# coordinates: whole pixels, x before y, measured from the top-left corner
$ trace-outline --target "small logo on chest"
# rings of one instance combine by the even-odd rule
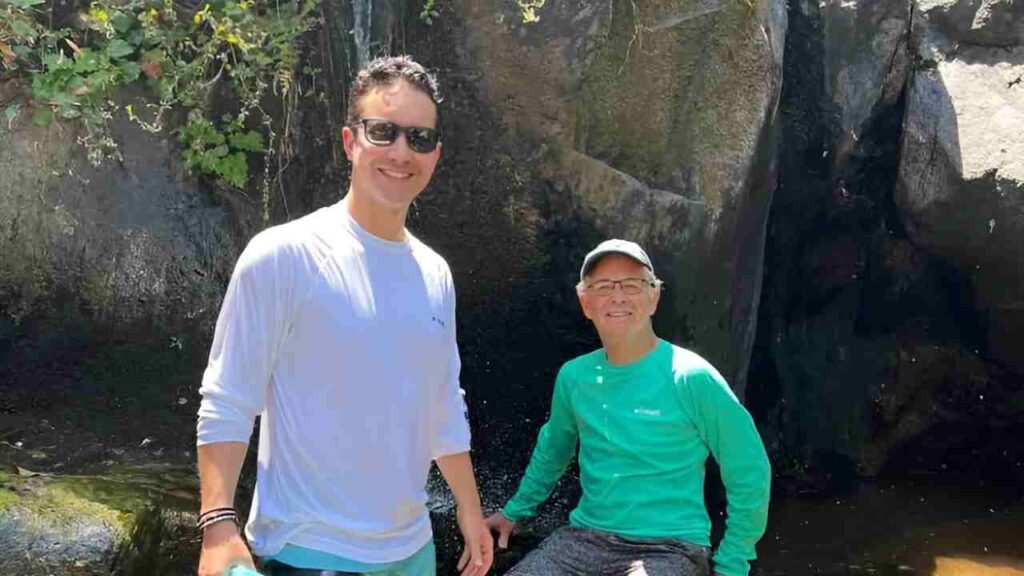
[[[439,325],[443,328],[446,328],[446,322],[442,319],[435,315],[432,315],[431,320],[435,323]]]
[[[661,411],[656,409],[635,408],[633,413],[637,414],[649,416],[661,416]]]

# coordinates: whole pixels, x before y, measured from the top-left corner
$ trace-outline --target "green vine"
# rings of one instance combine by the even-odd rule
[[[45,0],[0,0],[0,56],[5,70],[30,76],[34,123],[42,125],[73,120],[85,127],[80,141],[87,147],[89,160],[97,164],[117,151],[107,125],[115,113],[122,112],[149,132],[162,132],[171,111],[184,110],[186,119],[177,131],[185,164],[196,174],[211,176],[226,185],[245,189],[249,180],[251,158],[274,154],[280,141],[272,131],[273,123],[264,106],[268,98],[281,98],[287,115],[295,99],[292,94],[301,36],[313,27],[317,0],[283,2],[268,0],[213,0],[189,13],[171,0],[98,0],[80,15],[77,27],[55,29],[43,24],[47,15],[39,8]],[[135,82],[144,82],[153,97],[142,111],[116,104],[112,95],[115,88]],[[227,92],[230,111],[213,110],[213,95]],[[9,120],[20,112],[17,103],[3,111]],[[265,169],[264,194],[271,178]]]

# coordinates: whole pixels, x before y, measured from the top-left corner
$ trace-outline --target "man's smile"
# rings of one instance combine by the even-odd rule
[[[398,179],[407,179],[412,177],[412,173],[385,168],[379,168],[378,170],[383,174],[388,177]]]

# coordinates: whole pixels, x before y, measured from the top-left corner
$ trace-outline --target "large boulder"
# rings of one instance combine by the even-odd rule
[[[185,326],[210,326],[237,250],[237,224],[227,204],[200,190],[181,169],[176,141],[146,133],[120,114],[111,122],[113,138],[120,143],[118,156],[97,167],[88,162],[74,125],[31,126],[28,111],[0,127],[0,279],[0,355],[18,333],[32,332],[40,334],[63,324],[71,332],[118,334],[140,326],[165,328],[169,332]]]
[[[969,280],[970,304],[979,311],[985,331],[982,355],[1024,376],[1024,357],[1019,353],[1024,341],[1024,222],[1024,13],[1019,2],[921,2],[914,24],[913,49],[919,62],[909,87],[898,185],[895,197],[909,236],[916,244],[951,263]]]
[[[985,475],[1011,479],[1018,452],[1009,442],[982,440],[989,435],[1002,439],[1020,412],[1019,385],[1007,370],[1017,361],[1021,338],[1019,318],[1021,249],[1019,174],[1021,135],[1020,91],[1015,92],[1020,60],[1014,33],[994,15],[1016,13],[1014,6],[869,0],[856,2],[791,2],[783,106],[780,187],[776,194],[767,250],[765,288],[751,380],[752,403],[783,473],[799,478],[798,491],[842,488],[847,476],[909,470]],[[954,102],[945,84],[955,81],[960,98]],[[938,449],[933,435],[946,437],[947,450]]]
[[[782,50],[787,18],[781,1],[703,3],[687,1],[615,2],[596,0],[581,2],[548,2],[537,13],[540,21],[526,24],[509,2],[456,1],[454,14],[464,22],[465,49],[458,51],[460,66],[477,74],[486,99],[513,137],[529,141],[540,150],[538,169],[555,200],[593,226],[597,236],[624,236],[647,245],[668,285],[659,324],[662,334],[707,354],[742,395],[759,297],[764,232],[774,185],[774,125],[781,82]]]

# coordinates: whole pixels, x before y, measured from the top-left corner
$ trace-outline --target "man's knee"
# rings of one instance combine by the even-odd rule
[[[588,563],[587,559],[592,555],[587,542],[581,536],[583,531],[567,526],[558,529],[542,541],[538,547],[529,553],[506,574],[506,576],[566,576],[587,574],[585,567]]]

